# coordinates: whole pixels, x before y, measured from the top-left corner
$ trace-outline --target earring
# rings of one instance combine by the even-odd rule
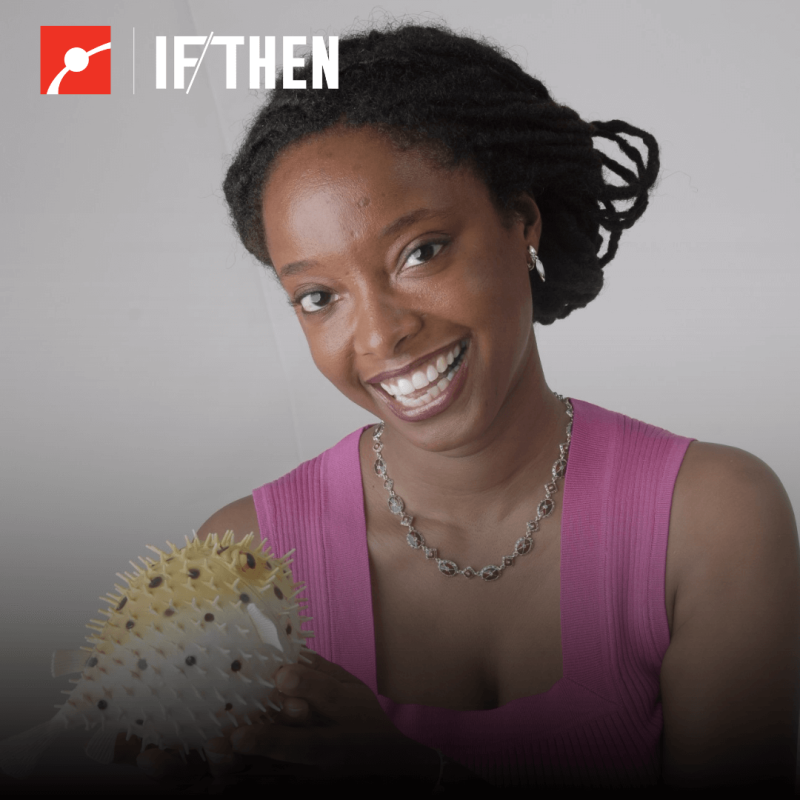
[[[545,274],[542,262],[537,253],[536,249],[531,244],[528,249],[529,256],[528,261],[528,268],[530,272],[535,268],[543,283],[545,281]]]

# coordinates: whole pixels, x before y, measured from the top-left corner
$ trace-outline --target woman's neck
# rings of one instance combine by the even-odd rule
[[[559,445],[565,441],[568,418],[564,404],[547,387],[534,341],[531,354],[519,380],[507,397],[500,411],[487,429],[467,443],[453,450],[433,451],[416,446],[388,426],[383,436],[384,448],[383,455],[396,492],[403,498],[417,523],[432,523],[441,529],[444,525],[455,538],[469,537],[473,531],[498,525],[519,515],[520,505],[533,506],[541,499],[539,489],[550,480],[552,467],[559,455]]]

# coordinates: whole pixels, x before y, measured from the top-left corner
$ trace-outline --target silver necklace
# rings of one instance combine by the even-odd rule
[[[502,557],[499,565],[488,565],[478,571],[469,566],[461,570],[454,561],[439,558],[437,548],[428,547],[423,536],[413,525],[413,517],[406,512],[404,500],[395,493],[393,480],[389,477],[385,460],[382,454],[384,446],[381,439],[384,428],[383,420],[378,424],[373,434],[373,450],[376,454],[374,469],[377,475],[383,479],[383,483],[389,494],[388,504],[391,513],[400,517],[400,524],[408,528],[406,539],[410,547],[416,550],[422,550],[426,558],[436,560],[440,572],[447,576],[463,575],[468,578],[479,576],[486,581],[493,581],[498,579],[506,568],[512,565],[519,556],[528,554],[533,548],[533,533],[537,532],[542,519],[551,515],[555,507],[553,496],[557,490],[557,481],[565,477],[572,432],[573,408],[570,400],[554,392],[565,405],[569,419],[566,429],[566,441],[559,445],[560,454],[552,468],[552,480],[544,485],[545,497],[538,505],[536,518],[527,522],[526,534],[517,540],[513,553]]]

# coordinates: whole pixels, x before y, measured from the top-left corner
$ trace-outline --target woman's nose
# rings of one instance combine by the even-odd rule
[[[361,298],[357,308],[356,333],[356,350],[363,355],[373,355],[381,357],[390,357],[395,355],[400,345],[418,332],[423,327],[423,317],[422,313],[409,307],[398,298],[396,294],[388,292],[375,292]]]

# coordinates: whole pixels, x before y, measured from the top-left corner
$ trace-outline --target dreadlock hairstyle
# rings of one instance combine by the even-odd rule
[[[245,247],[262,263],[271,267],[262,219],[262,193],[277,156],[290,144],[335,125],[372,126],[389,135],[402,148],[418,146],[449,168],[468,163],[486,183],[495,206],[507,221],[512,219],[516,202],[524,192],[536,199],[543,221],[539,253],[547,271],[545,284],[536,271],[531,271],[534,321],[548,325],[595,299],[603,284],[603,267],[615,256],[622,231],[632,225],[643,213],[659,169],[658,146],[653,136],[622,121],[584,122],[575,111],[554,101],[541,81],[529,75],[497,47],[451,31],[440,25],[403,25],[342,37],[339,44],[339,89],[275,89],[252,123],[222,185],[235,227]],[[593,146],[595,136],[612,141],[634,166],[632,170]],[[293,76],[312,82],[311,54]],[[647,158],[625,138],[623,134],[642,140]],[[617,176],[615,184],[607,182],[603,168]],[[606,251],[600,256],[604,239],[601,230],[607,233]]]

